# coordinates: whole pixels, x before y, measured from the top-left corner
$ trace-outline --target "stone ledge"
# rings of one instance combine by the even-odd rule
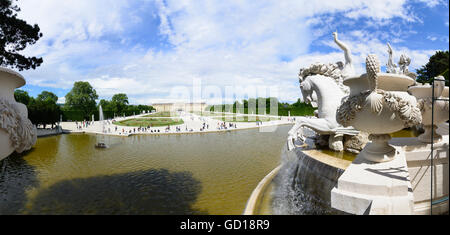
[[[331,191],[332,203],[332,207],[345,212],[355,214],[413,214],[414,203],[411,185],[404,151],[401,151],[391,162],[373,163],[366,160],[361,156],[358,156],[342,175],[339,179],[336,187]]]

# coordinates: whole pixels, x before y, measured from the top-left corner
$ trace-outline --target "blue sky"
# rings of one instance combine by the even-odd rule
[[[368,53],[377,53],[383,65],[387,63],[386,43],[390,42],[394,50],[395,62],[403,52],[412,58],[410,71],[421,67],[436,50],[448,50],[449,40],[449,28],[448,1],[436,0],[375,0],[368,1],[358,0],[308,1],[304,0],[282,1],[243,1],[197,0],[193,1],[175,0],[137,0],[133,1],[117,0],[21,0],[16,3],[21,7],[20,17],[30,23],[39,25],[44,36],[34,45],[27,47],[26,55],[43,56],[44,64],[35,70],[21,71],[28,83],[22,88],[34,96],[45,90],[52,91],[64,101],[63,97],[72,88],[74,81],[89,81],[101,98],[109,99],[115,93],[126,93],[133,104],[149,104],[173,99],[173,87],[191,87],[194,81],[200,81],[203,87],[212,86],[222,90],[229,86],[240,87],[244,89],[254,87],[275,87],[279,98],[283,101],[292,102],[300,97],[297,74],[300,68],[316,62],[333,63],[344,60],[342,53],[333,42],[332,32],[338,30],[340,39],[351,47],[357,73],[364,72],[364,60]],[[207,99],[208,103],[221,102],[217,99]]]

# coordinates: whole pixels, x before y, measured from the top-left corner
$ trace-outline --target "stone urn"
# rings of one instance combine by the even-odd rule
[[[345,127],[352,126],[357,130],[369,133],[369,142],[360,153],[365,159],[375,162],[384,162],[392,160],[396,154],[395,148],[387,143],[392,138],[389,134],[421,123],[422,117],[420,110],[417,106],[417,102],[416,98],[407,92],[409,86],[415,84],[414,80],[406,75],[386,73],[380,73],[380,64],[376,55],[369,55],[366,60],[366,67],[367,73],[357,77],[351,77],[344,80],[344,85],[350,86],[350,95],[344,99],[338,110],[336,117],[337,121]]]
[[[14,96],[14,90],[26,84],[25,80],[22,75],[10,69],[6,68],[0,67],[0,160],[5,158],[15,151],[19,153],[30,149],[36,142],[37,137],[36,128],[28,118],[28,112],[26,106],[23,104],[16,102]]]
[[[436,100],[434,104],[434,116],[432,110],[432,85],[428,84],[423,85],[419,85],[413,86],[408,89],[408,92],[417,98],[418,104],[422,114],[422,122],[425,132],[418,137],[421,142],[428,143],[432,143],[432,134],[435,143],[442,139],[442,136],[436,133],[437,125],[449,120],[449,102],[442,100]],[[439,98],[441,99],[448,98],[448,89],[450,88],[445,86],[445,82],[436,80],[434,83],[435,91],[435,98]],[[434,119],[434,124],[432,127],[432,116]],[[440,75],[439,79],[444,79]]]

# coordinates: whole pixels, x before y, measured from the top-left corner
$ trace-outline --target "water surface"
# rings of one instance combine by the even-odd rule
[[[291,125],[278,126],[276,132],[259,132],[259,129],[254,129],[217,133],[174,135],[117,137],[82,134],[74,134],[40,138],[32,150],[22,155],[15,154],[0,163],[0,214],[241,214],[251,193],[261,179],[279,164],[281,151]],[[107,149],[94,149],[97,140],[104,140],[111,147]]]

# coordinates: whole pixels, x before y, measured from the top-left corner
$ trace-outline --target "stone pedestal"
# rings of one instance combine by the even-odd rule
[[[376,163],[367,160],[361,155],[358,156],[342,175],[339,179],[337,185],[331,192],[331,204],[333,208],[352,214],[400,214],[404,215],[413,214],[414,210],[414,202],[411,185],[409,179],[409,174],[406,161],[405,152],[396,147],[397,155],[393,160],[388,162]]]
[[[389,143],[396,150],[396,156],[391,162],[374,163],[367,160],[360,154],[346,170],[338,180],[337,186],[331,192],[331,203],[333,208],[353,214],[430,214],[431,205],[433,200],[433,214],[448,213],[449,209],[449,146],[448,123],[440,124],[436,132],[443,136],[440,142],[434,143],[433,167],[431,171],[431,144],[423,143],[417,138],[393,138]]]
[[[422,143],[418,138],[394,138],[391,142],[392,145],[401,146],[405,153],[409,173],[414,196],[414,214],[430,214],[431,202],[431,191],[433,194],[433,214],[442,214],[449,211],[449,200],[444,200],[449,194],[449,142],[448,129],[447,131],[447,135],[443,135],[441,141],[434,144],[433,170],[431,172],[431,163],[430,159],[431,153],[431,144]],[[431,184],[431,175],[433,178],[433,184]]]

